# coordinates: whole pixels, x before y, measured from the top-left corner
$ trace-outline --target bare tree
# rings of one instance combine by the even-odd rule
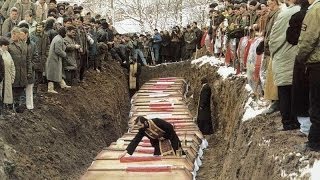
[[[204,11],[210,2],[210,0],[107,0],[86,0],[86,5],[84,6],[92,12],[98,13],[104,16],[111,16],[114,21],[118,21],[126,19],[132,19],[138,22],[141,27],[142,31],[146,31],[151,30],[155,28],[164,29],[168,29],[175,25],[184,26],[192,21],[196,21],[200,24],[205,24],[205,20],[207,19],[207,13]]]

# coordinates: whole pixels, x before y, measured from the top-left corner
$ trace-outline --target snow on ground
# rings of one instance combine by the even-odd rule
[[[295,156],[300,158],[299,161],[302,164],[297,167],[297,171],[296,172],[292,172],[288,174],[285,170],[282,169],[281,172],[281,177],[285,178],[289,178],[291,180],[302,179],[319,180],[320,178],[320,160],[316,160],[313,165],[311,165],[308,157],[303,156],[299,153],[290,153],[286,155],[283,156],[282,161],[291,156]],[[281,161],[281,159],[277,156],[273,159]]]
[[[204,56],[199,58],[192,61],[191,60],[191,64],[194,64],[199,66],[200,67],[206,64],[211,64],[209,65],[217,67],[219,68],[217,72],[225,81],[229,76],[235,76],[236,72],[236,70],[232,67],[228,67],[224,65],[224,61],[214,57]],[[253,94],[253,91],[251,87],[250,87],[248,83],[245,87],[245,88],[248,92],[249,97],[247,102],[245,106],[246,111],[243,116],[242,121],[246,121],[255,117],[258,115],[262,114],[263,111],[267,109],[266,104],[266,102],[262,100],[254,100],[251,95]],[[239,76],[246,77],[246,75],[240,74],[241,75],[236,75]]]
[[[195,64],[199,66],[200,67],[204,65],[209,63],[212,66],[220,67],[219,68],[217,72],[223,79],[225,79],[231,75],[235,75],[236,73],[235,69],[232,67],[230,67],[224,66],[224,62],[223,61],[219,59],[214,57],[204,56],[200,58],[192,61],[191,64]]]
[[[313,166],[311,170],[310,169],[311,176],[311,180],[319,180],[320,178],[320,160],[316,160],[318,161],[315,161]]]
[[[263,104],[263,102],[259,102],[261,100],[258,100],[258,102],[253,101],[255,100],[251,97],[250,96],[245,106],[246,111],[245,112],[242,118],[242,121],[246,121],[251,119],[263,113],[263,111],[267,109],[268,108],[260,104]]]
[[[233,67],[229,67],[221,66],[218,70],[217,72],[224,80],[231,75],[235,75],[236,73],[235,69]]]
[[[192,61],[191,60],[191,64],[196,64],[200,67],[204,65],[205,64],[209,63],[212,66],[220,66],[224,64],[224,62],[218,59],[218,58],[206,56],[202,56],[204,57],[201,57]]]

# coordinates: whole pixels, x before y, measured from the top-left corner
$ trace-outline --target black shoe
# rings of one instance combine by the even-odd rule
[[[300,129],[300,126],[296,124],[291,124],[293,125],[282,125],[284,126],[277,129],[280,131],[288,131],[293,130]]]
[[[16,112],[19,113],[23,113],[26,109],[27,108],[23,105],[19,105],[16,109]]]
[[[305,146],[306,148],[306,150],[315,151],[316,152],[320,152],[320,143],[315,143],[307,142]]]

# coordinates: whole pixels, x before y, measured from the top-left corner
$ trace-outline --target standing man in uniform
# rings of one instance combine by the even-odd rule
[[[306,63],[306,71],[309,82],[309,105],[310,119],[312,124],[310,130],[308,137],[308,141],[306,145],[309,150],[314,151],[320,151],[320,27],[320,13],[319,15],[320,7],[320,0],[308,0],[311,5],[309,6],[308,11],[304,19],[302,26],[298,44],[299,49],[298,54],[296,57],[298,63]]]

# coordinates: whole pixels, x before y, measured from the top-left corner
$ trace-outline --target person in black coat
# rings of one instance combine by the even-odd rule
[[[211,100],[210,102],[211,96],[211,89],[206,78],[202,78],[201,80],[202,88],[200,94],[199,102],[198,104],[197,123],[200,130],[204,135],[208,135],[213,134],[213,128],[211,116],[211,107],[210,109]]]
[[[307,135],[309,131],[311,123],[310,121],[308,109],[309,109],[309,87],[308,78],[305,72],[306,67],[305,64],[300,63],[297,59],[295,61],[293,73],[292,97],[292,102],[291,106],[294,117],[297,117],[301,127],[300,131]],[[293,15],[292,16],[289,22],[289,27],[286,32],[286,38],[288,42],[293,45],[297,45],[299,37],[301,32],[302,24],[304,18],[308,10],[309,4],[307,0],[301,0],[301,10]]]
[[[142,116],[138,116],[135,121],[135,126],[139,126],[139,131],[134,138],[127,147],[125,152],[119,156],[122,157],[127,153],[131,155],[132,155],[138,145],[144,136],[148,137],[150,140],[151,145],[154,147],[154,155],[160,155],[164,156],[169,155],[179,155],[179,151],[183,155],[185,155],[181,148],[181,144],[179,139],[172,125],[164,120],[157,118],[151,119],[147,119]]]

